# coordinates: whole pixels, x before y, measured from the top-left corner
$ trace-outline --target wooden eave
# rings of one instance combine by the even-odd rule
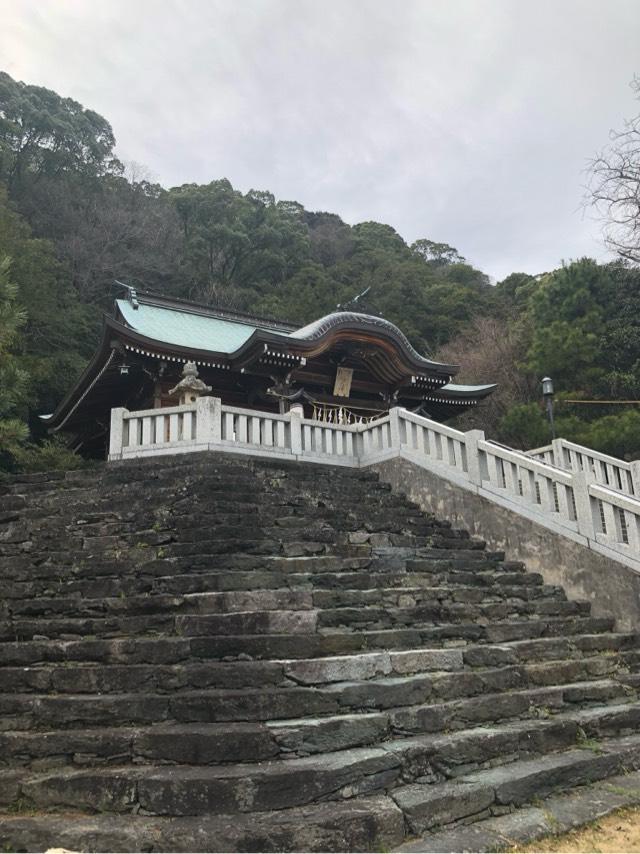
[[[324,336],[311,340],[278,335],[262,329],[257,329],[245,343],[229,357],[235,369],[245,369],[263,358],[267,348],[277,353],[286,354],[298,361],[318,358],[329,351],[346,345],[359,347],[363,353],[359,358],[381,382],[396,385],[417,374],[429,380],[429,385],[436,387],[446,384],[459,370],[458,366],[441,364],[427,360],[417,360],[403,347],[401,342],[387,335],[360,329],[355,325],[329,330]]]

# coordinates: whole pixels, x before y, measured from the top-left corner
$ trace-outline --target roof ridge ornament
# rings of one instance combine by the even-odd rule
[[[118,280],[114,280],[117,285],[126,289],[128,293],[127,292],[127,297],[132,306],[135,311],[139,308],[139,304],[137,296],[137,293],[135,288],[124,283]]]
[[[344,303],[337,304],[336,311],[345,311],[349,310],[352,306],[356,306],[359,300],[367,294],[371,290],[371,286],[367,286],[363,291]]]

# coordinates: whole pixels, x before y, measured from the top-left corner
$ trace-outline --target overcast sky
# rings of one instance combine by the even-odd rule
[[[609,130],[640,109],[628,85],[640,68],[640,0],[99,0],[0,0],[0,67],[15,78],[51,88],[103,114],[113,125],[121,159],[141,163],[165,186],[227,177],[238,189],[270,189],[280,199],[296,199],[309,209],[334,211],[351,223],[373,219],[391,224],[408,242],[423,237],[449,243],[497,280],[513,271],[541,272],[583,254],[605,259],[599,225],[581,212],[586,161],[607,142]]]

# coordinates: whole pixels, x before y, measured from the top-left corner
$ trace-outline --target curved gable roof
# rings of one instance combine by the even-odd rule
[[[422,356],[411,344],[406,336],[395,324],[381,317],[356,312],[342,311],[329,314],[313,322],[290,334],[288,338],[308,342],[313,342],[336,336],[340,332],[357,332],[364,331],[371,333],[373,337],[380,336],[391,339],[415,366],[450,374],[455,374],[460,366],[443,364]]]
[[[208,313],[202,313],[187,310],[179,306],[169,307],[141,299],[136,309],[129,300],[119,299],[116,303],[118,311],[127,326],[145,338],[180,347],[191,347],[198,350],[232,354],[245,344],[258,328],[268,329],[273,334],[287,336],[287,333],[274,330],[269,327]]]
[[[421,355],[397,326],[384,318],[351,311],[333,312],[296,330],[277,325],[272,321],[244,316],[236,317],[231,313],[184,302],[179,302],[140,293],[135,304],[125,298],[116,301],[118,313],[125,326],[146,340],[178,348],[191,348],[198,351],[225,355],[242,363],[264,345],[281,345],[301,356],[313,356],[323,353],[337,343],[352,340],[362,344],[378,346],[381,351],[377,361],[383,360],[396,379],[413,374],[434,374],[440,377],[439,383],[447,382],[458,370],[458,366],[439,363]]]

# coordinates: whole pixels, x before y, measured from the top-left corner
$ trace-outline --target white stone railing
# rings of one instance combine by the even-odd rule
[[[209,450],[354,467],[362,467],[400,456],[435,474],[569,538],[640,571],[640,501],[634,494],[600,482],[591,467],[569,469],[539,458],[548,448],[525,454],[486,440],[483,432],[474,430],[465,433],[398,408],[369,424],[339,425],[305,419],[296,411],[281,415],[221,405],[221,400],[205,396],[192,405],[133,412],[122,409],[112,409],[109,460]],[[589,451],[595,461],[602,456]]]
[[[577,472],[582,471],[590,473],[596,482],[617,491],[631,495],[640,496],[640,461],[627,462],[564,439],[556,439],[549,445],[526,452],[527,455],[563,469]]]
[[[294,412],[282,415],[222,405],[219,399],[211,397],[201,397],[192,405],[131,412],[125,409],[112,409],[109,460],[208,450],[230,451],[235,453],[299,459],[312,459],[350,466],[358,465],[362,446],[361,425],[347,425],[331,424],[306,419]],[[377,426],[389,420],[388,415],[377,423]]]

